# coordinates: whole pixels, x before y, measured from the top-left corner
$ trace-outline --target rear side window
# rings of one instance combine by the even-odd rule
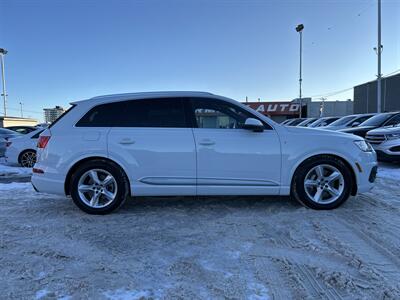
[[[134,100],[110,103],[99,105],[91,109],[76,125],[78,127],[155,127],[178,128],[187,127],[183,102],[181,98],[163,98],[161,99],[156,99]]]

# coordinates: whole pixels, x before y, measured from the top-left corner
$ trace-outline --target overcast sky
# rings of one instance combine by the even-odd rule
[[[0,47],[6,48],[9,52],[6,57],[6,73],[9,98],[9,114],[19,115],[19,102],[23,101],[27,116],[42,118],[42,108],[57,105],[65,106],[72,101],[103,94],[161,90],[195,90],[208,91],[241,100],[248,96],[250,100],[290,100],[298,96],[299,37],[295,30],[297,24],[304,23],[304,50],[303,97],[323,95],[342,90],[375,78],[376,72],[376,55],[372,49],[376,44],[377,24],[377,0],[309,1],[171,1],[136,1],[40,0],[34,1],[0,0]],[[387,74],[400,69],[400,0],[382,0],[382,13],[383,73]],[[329,100],[352,98],[352,90],[332,96]]]

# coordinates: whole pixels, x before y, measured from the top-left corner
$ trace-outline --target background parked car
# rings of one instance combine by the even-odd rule
[[[341,117],[322,117],[311,123],[308,127],[313,128],[322,127],[330,125],[333,122],[339,119]]]
[[[372,114],[357,114],[353,115],[345,116],[333,122],[328,126],[326,126],[322,129],[331,130],[338,130],[342,129],[355,127],[358,126],[365,121],[375,115],[375,114],[370,113]]]
[[[26,134],[34,131],[38,129],[36,127],[28,126],[11,126],[9,127],[5,127],[5,128],[22,134]]]
[[[303,127],[307,127],[312,123],[318,119],[316,118],[308,118],[306,119],[297,125],[298,126]]]
[[[363,137],[365,137],[368,131],[381,127],[387,126],[391,126],[396,125],[400,123],[400,112],[394,112],[390,113],[384,113],[378,114],[372,117],[361,124],[358,127],[346,129],[341,130],[341,131],[346,133],[350,133]]]
[[[37,140],[40,134],[45,129],[38,129],[32,132],[15,138],[9,139],[7,145],[5,154],[7,162],[14,164],[18,164],[24,167],[32,168],[36,161],[36,150]]]
[[[366,135],[366,139],[372,146],[375,150],[377,154],[379,160],[385,161],[396,162],[394,161],[400,162],[400,124],[390,127],[385,127],[379,128],[369,131]]]
[[[11,130],[3,128],[0,128],[0,157],[3,157],[5,153],[6,147],[6,143],[9,138],[20,136],[21,134]]]
[[[296,126],[305,120],[307,119],[305,118],[295,118],[293,119],[289,122],[283,125],[288,126]]]

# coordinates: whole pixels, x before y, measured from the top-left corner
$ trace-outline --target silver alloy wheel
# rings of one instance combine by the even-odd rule
[[[78,193],[81,200],[83,202],[87,205],[93,208],[102,208],[107,206],[115,200],[118,190],[117,183],[114,177],[108,171],[101,169],[91,169],[83,174],[80,178],[78,184]]]
[[[329,204],[337,200],[342,194],[344,190],[344,178],[342,173],[338,169],[333,166],[326,164],[322,164],[316,166],[309,171],[305,177],[304,184],[304,188],[306,193],[311,200],[319,204]]]
[[[28,168],[32,168],[36,162],[36,153],[33,151],[28,151],[23,153],[20,159],[21,166],[24,167]]]

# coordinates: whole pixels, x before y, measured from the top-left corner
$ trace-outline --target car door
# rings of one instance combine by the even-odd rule
[[[266,129],[262,132],[256,132],[241,128],[247,118],[258,118],[246,110],[235,104],[224,100],[203,98],[192,98],[190,110],[194,124],[193,132],[197,151],[197,193],[201,195],[272,194],[279,194],[281,170],[281,155],[280,142],[276,131],[264,122]]]
[[[147,99],[126,101],[121,109],[120,120],[116,125],[112,127],[108,135],[108,152],[110,158],[121,162],[127,171],[131,184],[131,191],[133,195],[196,195],[196,154],[192,130],[186,123],[186,118],[182,98],[162,98],[160,99]]]

